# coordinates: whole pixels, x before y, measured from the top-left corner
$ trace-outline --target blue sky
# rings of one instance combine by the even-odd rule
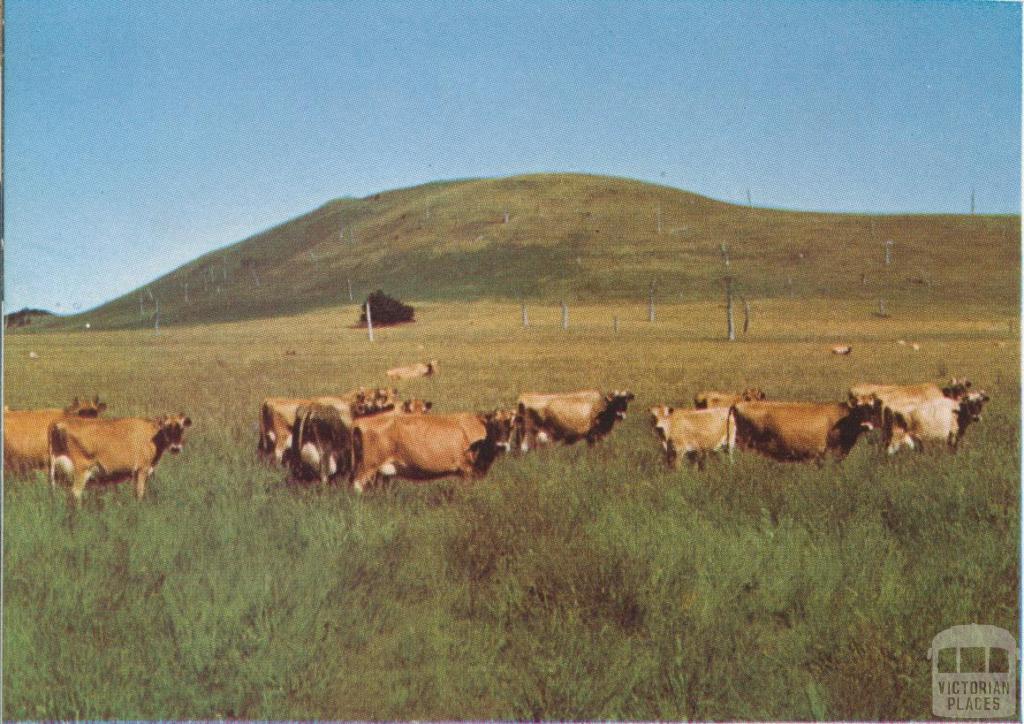
[[[1021,6],[1012,2],[530,2],[522,3],[218,2],[62,2],[6,1],[5,136],[6,305],[9,310],[31,304],[70,313],[111,299],[211,249],[239,240],[340,196],[358,196],[438,179],[548,171],[586,171],[656,181],[725,200],[744,201],[748,187],[757,205],[801,209],[889,212],[966,212],[972,187],[981,213],[1020,213]]]

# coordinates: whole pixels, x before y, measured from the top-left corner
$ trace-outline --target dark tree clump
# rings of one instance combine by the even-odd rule
[[[377,290],[369,295],[366,302],[362,305],[359,323],[363,326],[367,325],[366,312],[366,303],[370,305],[373,326],[384,326],[414,321],[414,308],[385,294],[382,290]]]

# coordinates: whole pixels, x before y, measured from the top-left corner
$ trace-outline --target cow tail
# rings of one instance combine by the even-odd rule
[[[520,402],[517,408],[517,414],[514,422],[515,432],[513,444],[516,451],[522,451],[521,447],[526,435],[526,418],[527,412],[525,404]]]
[[[272,414],[268,402],[262,402],[260,410],[260,424],[258,448],[259,455],[270,455],[274,446],[270,444],[268,433],[273,426]]]
[[[362,430],[358,427],[353,427],[352,431],[351,458],[350,482],[354,481],[358,470],[362,463],[363,459],[363,437]]]
[[[736,410],[734,405],[728,409],[726,424],[726,445],[730,463],[733,461],[733,452],[736,442],[736,427],[735,420]]]
[[[49,482],[53,485],[56,481],[56,457],[62,453],[66,453],[68,449],[67,431],[64,425],[60,422],[56,422],[49,427],[48,434]]]
[[[302,440],[306,423],[310,416],[311,412],[311,408],[299,408],[302,414],[298,415],[293,427],[292,435],[291,464],[295,473],[301,473],[301,458]]]

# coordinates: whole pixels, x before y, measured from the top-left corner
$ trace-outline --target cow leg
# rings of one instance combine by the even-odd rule
[[[149,470],[144,468],[137,470],[134,474],[134,481],[135,495],[137,500],[142,500],[144,496],[146,485],[149,475]]]
[[[91,476],[91,472],[87,470],[80,471],[76,470],[73,476],[71,488],[72,501],[75,507],[80,507],[82,499],[87,483]]]

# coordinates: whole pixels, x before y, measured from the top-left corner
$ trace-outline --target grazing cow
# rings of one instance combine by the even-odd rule
[[[449,415],[433,415],[411,414],[360,418],[353,428],[355,469],[353,476],[353,487],[360,493],[379,476],[385,478],[396,476],[417,480],[427,480],[454,475],[462,477],[483,477],[499,453],[508,449],[514,417],[513,413],[499,410],[491,413],[465,413]]]
[[[317,403],[300,405],[296,412],[296,419],[291,436],[291,446],[288,458],[291,481],[302,481],[314,478],[325,484],[352,472],[352,443],[351,420],[346,421],[335,406]]]
[[[944,443],[955,451],[967,428],[973,422],[980,421],[983,407],[990,399],[984,391],[975,391],[957,399],[945,397],[929,400],[901,409],[886,407],[884,413],[884,432],[887,451],[890,455],[895,454],[902,447],[922,449],[926,441]]]
[[[412,365],[401,367],[397,367],[387,370],[386,374],[389,378],[397,380],[405,380],[431,376],[437,373],[438,369],[438,364],[436,360],[432,360],[426,363],[416,363]]]
[[[585,390],[572,393],[557,394],[525,393],[518,398],[516,425],[517,441],[521,450],[525,452],[532,447],[553,442],[564,442],[571,445],[583,438],[592,446],[609,433],[617,421],[625,419],[628,403],[636,397],[630,391],[616,391],[606,394],[596,390]]]
[[[862,433],[873,428],[868,418],[871,412],[865,408],[840,403],[767,402],[741,402],[733,407],[736,429],[736,443],[742,449],[752,449],[777,460],[790,461],[812,459],[823,460],[828,454],[840,460],[847,455]]]
[[[852,346],[848,345],[836,345],[831,348],[831,353],[835,355],[850,355],[852,352]]]
[[[714,408],[695,410],[676,409],[662,405],[651,408],[652,424],[666,453],[666,463],[674,468],[678,467],[680,453],[692,463],[696,463],[699,469],[703,469],[708,453],[726,450],[731,456],[735,441],[735,425],[732,420],[731,408]]]
[[[759,387],[749,387],[739,394],[713,391],[706,391],[698,393],[694,398],[694,405],[696,409],[703,409],[721,407],[729,408],[739,402],[748,401],[758,401],[767,399],[765,394]]]
[[[872,421],[877,427],[882,425],[883,410],[888,407],[904,410],[924,402],[946,398],[958,400],[964,397],[971,386],[970,380],[953,377],[948,385],[942,387],[934,383],[921,383],[905,385],[862,383],[851,387],[848,393],[849,405],[870,408],[872,412]]]
[[[56,485],[58,475],[70,479],[73,501],[79,504],[88,481],[95,479],[100,482],[118,482],[128,479],[134,480],[136,498],[143,499],[147,481],[165,450],[177,454],[182,449],[184,432],[192,423],[189,417],[179,414],[150,419],[142,418],[91,419],[77,418],[66,418],[53,423],[49,430],[49,474],[51,485]]]
[[[4,412],[3,439],[4,469],[21,473],[31,470],[46,470],[48,462],[48,440],[47,433],[50,425],[59,420],[71,417],[96,418],[108,407],[95,396],[92,401],[86,399],[80,400],[77,396],[70,405],[62,409],[58,408],[34,410],[10,410],[5,406]]]
[[[261,460],[270,464],[283,464],[287,452],[291,447],[291,432],[295,424],[297,409],[302,406],[317,403],[335,407],[349,426],[355,417],[393,408],[397,394],[395,389],[381,388],[368,392],[362,387],[339,396],[322,396],[311,399],[281,398],[266,398],[260,407],[258,454]]]

